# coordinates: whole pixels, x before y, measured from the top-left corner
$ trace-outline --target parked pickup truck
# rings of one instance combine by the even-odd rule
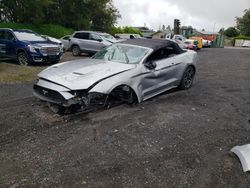
[[[24,30],[4,29],[0,29],[0,58],[9,58],[17,60],[20,65],[26,65],[34,63],[56,63],[60,60],[63,50],[61,46],[54,42],[50,41],[43,37],[29,30]]]

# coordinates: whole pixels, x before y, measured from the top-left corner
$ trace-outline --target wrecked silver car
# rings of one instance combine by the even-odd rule
[[[76,60],[54,65],[46,69],[38,74],[38,80],[34,87],[34,94],[41,100],[48,102],[49,106],[58,111],[77,109],[86,110],[98,106],[108,106],[113,103],[126,102],[131,104],[144,101],[167,90],[178,87],[182,89],[189,89],[192,85],[196,69],[197,53],[193,51],[183,50],[173,41],[169,40],[151,39],[135,39],[113,44],[96,53],[92,58]]]

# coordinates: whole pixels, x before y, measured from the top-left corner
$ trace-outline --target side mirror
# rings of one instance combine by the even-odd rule
[[[153,61],[149,61],[144,64],[144,66],[150,70],[152,70],[156,68],[157,66],[157,64]]]
[[[100,39],[97,39],[98,42],[102,42],[104,40]]]

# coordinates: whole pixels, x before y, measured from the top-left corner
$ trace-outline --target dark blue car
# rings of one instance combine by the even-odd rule
[[[4,29],[0,29],[0,58],[9,58],[17,60],[20,65],[26,65],[34,63],[56,63],[60,60],[63,50],[61,46],[54,42],[48,40],[33,32],[29,30],[24,30]]]

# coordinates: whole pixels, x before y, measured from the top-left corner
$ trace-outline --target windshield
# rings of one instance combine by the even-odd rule
[[[107,39],[115,40],[117,39],[112,36],[113,35],[107,34],[100,34],[101,36]]]
[[[145,48],[134,46],[128,46],[119,44],[115,44],[105,48],[98,52],[93,56],[93,59],[98,59],[108,61],[116,62],[120,63],[133,64],[138,64],[148,52],[150,50]]]
[[[46,39],[35,33],[29,32],[16,31],[14,32],[16,36],[18,39],[18,40],[25,41],[46,41]]]

